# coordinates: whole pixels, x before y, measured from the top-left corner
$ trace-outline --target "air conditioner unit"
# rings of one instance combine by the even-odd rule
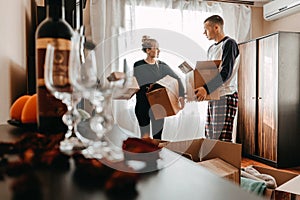
[[[275,0],[263,5],[263,9],[264,19],[268,21],[278,19],[295,13],[300,12],[300,0]]]

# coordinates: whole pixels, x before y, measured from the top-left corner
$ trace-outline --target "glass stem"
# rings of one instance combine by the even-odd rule
[[[64,123],[67,125],[68,129],[67,133],[65,134],[65,138],[76,137],[77,128],[77,124],[80,122],[81,118],[76,106],[78,102],[77,101],[73,96],[72,96],[70,100],[66,105],[67,105],[67,110],[68,110],[63,117]]]

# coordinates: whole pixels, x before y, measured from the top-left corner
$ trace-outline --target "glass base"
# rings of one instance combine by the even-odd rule
[[[84,149],[87,147],[76,137],[69,137],[71,138],[66,138],[60,142],[60,147],[59,147],[62,152],[66,153],[70,153],[74,151],[79,151]]]
[[[118,162],[123,160],[124,158],[123,152],[122,149],[118,148],[114,148],[106,145],[108,143],[102,141],[98,141],[96,142],[95,142],[90,146],[83,150],[82,149],[82,154],[87,158],[93,158],[100,159],[104,158],[112,162]]]

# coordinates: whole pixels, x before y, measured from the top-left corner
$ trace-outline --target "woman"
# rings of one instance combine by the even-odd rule
[[[137,79],[140,89],[136,94],[136,100],[135,113],[140,127],[141,137],[143,137],[150,134],[150,120],[151,122],[152,136],[156,139],[161,139],[164,121],[164,119],[155,120],[152,112],[150,108],[150,105],[146,96],[147,89],[149,88],[150,84],[154,83],[167,75],[171,76],[177,79],[179,84],[179,88],[180,102],[183,106],[184,94],[184,90],[183,85],[180,79],[172,69],[165,63],[161,61],[157,60],[160,51],[158,42],[148,36],[143,36],[142,41],[142,50],[147,54],[146,58],[138,61],[134,63],[134,75]]]

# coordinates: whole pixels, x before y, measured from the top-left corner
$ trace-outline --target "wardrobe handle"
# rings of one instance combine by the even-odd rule
[[[259,100],[263,98],[262,97],[258,97]]]

